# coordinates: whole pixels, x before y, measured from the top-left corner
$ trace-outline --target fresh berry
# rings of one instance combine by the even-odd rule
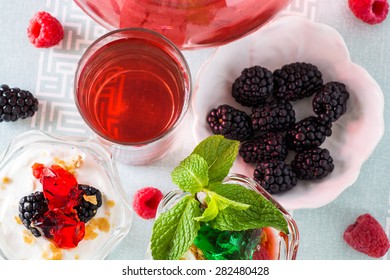
[[[272,160],[268,161],[265,161],[258,164],[254,171],[254,180],[258,182],[265,190],[272,194],[276,194],[278,193],[287,191],[293,188],[297,183],[297,179],[295,174],[292,170],[290,166],[283,161]]]
[[[345,84],[338,82],[329,82],[324,84],[321,88],[315,95],[312,102],[314,111],[318,116],[320,120],[329,122],[333,122],[340,118],[346,111],[347,107],[347,101],[349,98],[349,93],[346,89]]]
[[[283,100],[274,100],[259,106],[252,109],[252,113],[250,117],[252,122],[252,127],[254,131],[268,132],[269,131],[285,131],[295,123],[295,112],[292,105],[289,101]]]
[[[364,22],[371,24],[376,24],[380,23],[385,20],[389,11],[389,5],[387,0],[349,0],[348,3],[351,10],[355,16]]]
[[[24,226],[31,231],[32,234],[36,237],[42,236],[40,232],[37,228],[32,226],[32,220],[43,216],[43,214],[47,212],[48,208],[47,203],[44,197],[43,192],[38,191],[29,195],[22,197],[19,202],[19,216]]]
[[[32,167],[32,175],[42,183],[43,192],[36,192],[21,199],[19,205],[19,216],[26,227],[37,237],[43,235],[58,248],[68,249],[76,247],[80,241],[84,238],[85,230],[85,223],[89,221],[96,213],[98,208],[102,205],[102,195],[100,191],[88,185],[79,184],[73,174],[69,172],[65,169],[55,164],[50,167],[47,167],[40,163],[34,163]]]
[[[27,34],[30,41],[35,47],[40,48],[46,48],[51,47],[56,45],[63,39],[64,35],[64,31],[63,27],[59,21],[49,13],[42,11],[35,14],[30,21],[27,30]]]
[[[241,73],[241,75],[237,78],[233,84],[232,89],[232,95],[237,102],[245,106],[249,106],[250,107],[259,105],[265,102],[265,101],[271,94],[273,90],[273,79],[272,72],[264,67],[258,66],[254,66],[249,68],[245,68]]]
[[[99,207],[101,207],[102,203],[102,197],[101,192],[97,189],[88,185],[79,184],[78,189],[82,191],[82,198],[80,204],[75,207],[78,217],[81,221],[86,223],[87,222],[93,218],[96,214]]]
[[[388,238],[380,223],[372,216],[367,213],[358,217],[355,223],[348,226],[343,235],[344,240],[353,248],[358,251],[368,255],[375,258],[379,258],[385,255],[390,247]]]
[[[158,206],[163,197],[163,196],[162,192],[158,189],[153,187],[146,187],[137,191],[134,197],[133,204],[133,208],[136,213],[141,217],[145,219],[151,219],[155,218]]]
[[[299,62],[295,62],[284,66],[280,69],[278,69],[273,72],[274,82],[274,90],[273,94],[276,99],[283,99],[293,101],[308,97],[312,95],[322,86],[323,82],[322,78],[322,74],[315,65],[309,63]]]
[[[267,161],[273,159],[281,160],[284,161],[287,155],[287,150],[284,136],[280,133],[269,132],[258,136],[253,139],[246,142],[242,143],[239,149],[239,154],[245,162],[258,163],[263,161]]]
[[[323,149],[319,147],[314,149],[306,150],[296,154],[294,158],[291,162],[291,167],[298,179],[307,180],[315,180],[323,178],[330,174],[334,168],[333,159],[327,149]]]
[[[296,151],[300,151],[318,147],[325,141],[326,137],[330,136],[332,133],[331,126],[332,128],[332,123],[328,122],[322,122],[316,117],[311,116],[304,119],[296,123],[291,129],[287,131],[286,136],[286,143],[288,148]]]
[[[17,88],[11,88],[7,85],[4,84],[0,86],[0,122],[4,121],[7,122],[11,121],[15,121],[19,119],[24,119],[33,116],[38,109],[38,100],[28,91]]]
[[[212,130],[213,133],[222,135],[228,139],[242,141],[249,139],[253,136],[253,133],[249,117],[246,113],[226,104],[225,104],[211,110],[207,117],[207,121]]]

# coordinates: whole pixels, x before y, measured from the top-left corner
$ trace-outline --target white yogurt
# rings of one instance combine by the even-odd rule
[[[58,146],[46,144],[44,145],[39,145],[37,149],[24,150],[18,157],[11,161],[0,172],[0,249],[8,259],[48,259],[55,258],[66,259],[93,259],[101,248],[110,238],[115,230],[116,226],[120,224],[121,215],[119,205],[115,205],[115,193],[112,187],[108,176],[99,164],[93,159],[91,155],[74,147]],[[102,194],[103,200],[102,206],[97,210],[97,214],[90,222],[86,223],[86,236],[83,240],[81,240],[76,248],[66,250],[64,249],[55,249],[52,243],[43,237],[34,237],[20,222],[18,218],[19,212],[18,208],[20,199],[24,196],[31,194],[33,192],[42,190],[42,186],[39,181],[33,177],[31,168],[34,163],[41,163],[49,167],[58,159],[62,160],[67,163],[79,158],[83,159],[80,167],[75,169],[75,176],[79,184],[86,184],[99,189]],[[95,227],[92,235],[87,229],[91,229],[94,221],[104,221],[109,223],[109,230],[106,232]],[[92,236],[93,234],[94,238],[89,240],[85,239]]]

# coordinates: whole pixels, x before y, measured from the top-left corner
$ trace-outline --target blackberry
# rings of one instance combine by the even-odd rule
[[[263,188],[271,194],[275,194],[289,190],[293,188],[297,183],[297,179],[295,174],[292,170],[290,166],[283,161],[272,160],[270,161],[265,161],[258,164],[254,171],[254,180],[258,182]]]
[[[293,101],[307,97],[312,95],[323,85],[322,74],[316,66],[308,63],[300,62],[296,62],[284,66],[280,69],[278,69],[273,72],[274,82],[274,90],[273,94],[276,99],[283,99]]]
[[[273,131],[285,131],[295,123],[295,112],[292,105],[289,101],[283,100],[274,100],[258,107],[252,109],[252,113],[250,116],[252,123],[252,127],[254,131],[260,131],[264,132]]]
[[[265,102],[266,99],[272,94],[273,88],[273,76],[271,71],[263,67],[259,66],[254,66],[249,68],[245,68],[241,73],[241,75],[237,78],[233,84],[232,89],[232,95],[237,102],[245,106],[249,106],[250,107],[259,105]]]
[[[76,208],[77,214],[80,221],[85,222],[85,223],[92,219],[96,214],[99,207],[101,207],[102,203],[102,197],[101,192],[97,189],[88,185],[79,184],[77,188],[83,192],[83,197],[80,204]]]
[[[281,160],[285,160],[287,154],[287,150],[284,136],[280,133],[269,132],[264,134],[260,135],[249,141],[242,143],[239,149],[239,154],[245,162],[258,163],[263,161],[267,161],[273,159]]]
[[[346,111],[347,107],[347,101],[349,98],[349,93],[346,89],[345,84],[338,82],[329,82],[324,84],[321,88],[315,95],[312,102],[314,111],[318,116],[321,120],[326,121],[333,122],[340,118]]]
[[[311,116],[296,123],[291,129],[287,131],[286,136],[286,144],[288,148],[296,151],[300,151],[318,147],[325,141],[326,137],[330,136],[332,133],[331,126],[332,128],[332,123],[328,122],[324,122],[320,121],[317,117]]]
[[[5,121],[5,122],[14,121],[18,120],[19,118],[24,119],[33,116],[38,109],[38,100],[28,91],[17,88],[11,88],[7,85],[4,84],[0,86],[0,122]]]
[[[249,116],[244,112],[225,104],[211,110],[207,117],[207,121],[212,130],[213,133],[222,135],[228,139],[242,141],[252,138],[253,133]]]
[[[31,225],[32,221],[42,216],[46,212],[48,211],[48,206],[43,193],[44,192],[38,191],[29,195],[22,197],[19,202],[19,217],[26,228],[30,230],[32,234],[36,237],[40,237],[41,235],[40,231],[36,228]]]
[[[306,150],[296,154],[294,158],[291,163],[291,167],[298,179],[307,180],[314,180],[324,178],[332,172],[334,168],[333,160],[330,154],[330,152],[326,149],[319,148],[313,148],[315,149]]]

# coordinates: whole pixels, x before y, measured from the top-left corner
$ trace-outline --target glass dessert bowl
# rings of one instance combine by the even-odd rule
[[[153,30],[167,37],[182,49],[193,49],[202,47],[222,45],[239,38],[257,29],[275,16],[289,4],[292,0],[175,0],[74,0],[76,4],[98,23],[110,30],[129,27],[140,27]]]
[[[248,189],[253,190],[270,202],[280,211],[287,223],[288,234],[271,227],[266,227],[257,229],[241,231],[222,231],[216,230],[204,223],[202,225],[193,243],[186,253],[180,258],[184,260],[269,260],[295,260],[297,254],[299,243],[299,232],[296,224],[294,220],[288,212],[251,178],[238,174],[231,173],[223,181],[224,184],[235,184],[243,186]],[[158,208],[156,218],[176,205],[187,193],[181,190],[173,190],[166,195],[161,202]],[[146,255],[147,259],[153,259],[150,248]]]
[[[1,218],[0,229],[0,258],[9,259],[104,259],[129,231],[132,217],[132,212],[127,202],[118,177],[115,166],[110,156],[102,146],[90,139],[58,136],[38,131],[29,131],[18,136],[8,147],[0,159],[0,214]]]

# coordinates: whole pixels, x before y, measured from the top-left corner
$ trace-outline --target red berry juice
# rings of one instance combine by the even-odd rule
[[[174,126],[187,106],[189,74],[177,55],[172,54],[172,46],[142,30],[140,37],[128,36],[124,33],[113,40],[103,44],[100,48],[93,46],[86,53],[80,63],[79,70],[76,76],[76,102],[82,115],[91,128],[99,135],[105,139],[115,143],[126,145],[136,145],[149,142],[162,136]]]
[[[217,46],[239,38],[257,29],[271,19],[289,4],[292,0],[163,0],[75,0],[79,5],[96,19],[110,28],[141,27],[156,31],[168,38],[182,49],[192,49],[201,46]]]

